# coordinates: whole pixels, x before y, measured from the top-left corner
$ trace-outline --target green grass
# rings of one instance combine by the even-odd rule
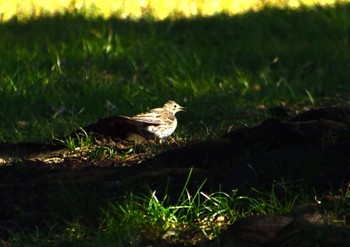
[[[191,179],[191,172],[177,199],[166,193],[163,198],[157,197],[157,191],[149,190],[147,194],[139,195],[130,195],[110,200],[99,212],[97,205],[101,204],[94,195],[89,196],[90,201],[86,203],[87,194],[81,193],[82,188],[69,187],[69,191],[64,192],[65,198],[55,198],[50,201],[62,201],[54,209],[56,216],[55,224],[48,228],[13,234],[8,242],[12,246],[58,246],[117,246],[143,246],[148,242],[165,239],[171,243],[193,244],[209,239],[213,239],[220,231],[239,218],[251,215],[264,214],[284,214],[289,213],[295,204],[303,202],[299,200],[300,196],[283,186],[279,187],[286,197],[278,199],[273,191],[259,191],[253,188],[248,195],[241,195],[237,189],[228,194],[223,192],[206,193],[202,188],[206,181],[192,194],[187,186]],[[53,190],[62,193],[67,189],[62,186]],[[91,220],[99,214],[96,222]]]
[[[71,15],[41,18],[23,23],[15,20],[0,24],[0,141],[12,142],[27,141],[47,142],[109,115],[132,115],[164,104],[169,98],[188,108],[186,112],[178,114],[179,126],[175,134],[178,140],[187,142],[210,139],[219,136],[230,128],[255,125],[271,116],[261,109],[276,106],[284,106],[295,111],[308,107],[336,105],[349,106],[350,50],[349,42],[350,22],[350,4],[326,8],[319,7],[284,10],[270,8],[231,17],[225,15],[156,21],[149,17],[137,21],[112,19],[108,20],[97,19],[87,20],[80,16]],[[98,196],[98,191],[71,187],[63,183],[45,193],[46,205],[52,214],[43,221],[48,225],[34,227],[11,233],[10,239],[2,241],[11,246],[123,246],[127,244],[137,245],[146,240],[140,237],[152,232],[154,238],[168,238],[175,242],[180,240],[181,233],[189,231],[199,239],[212,238],[224,226],[218,226],[218,217],[222,216],[226,224],[238,218],[253,214],[287,214],[295,204],[313,202],[316,193],[309,190],[290,190],[285,186],[266,191],[261,188],[254,188],[246,194],[239,194],[235,189],[231,195],[215,191],[210,193],[200,188],[191,194],[185,186],[175,202],[169,200],[170,193],[160,196],[152,188],[147,195],[132,195],[121,202],[119,195],[115,200],[103,201]],[[335,219],[349,213],[349,192],[341,194],[342,201],[335,205],[329,205]],[[93,145],[93,140],[87,135],[81,138],[63,140],[68,148],[75,149]],[[93,157],[120,155],[103,148],[91,150]],[[25,206],[7,210],[18,213],[19,220],[26,220]],[[23,203],[27,197],[26,193],[19,200]]]
[[[87,148],[87,149],[91,148],[94,144],[93,137],[92,135],[87,133],[84,129],[81,128],[81,134],[77,133],[75,137],[69,136],[65,137],[64,140],[59,139],[58,141],[63,143],[65,147],[69,150],[73,151],[78,149]]]
[[[252,188],[243,192],[235,189],[228,193],[219,191],[209,192],[204,189],[206,183],[205,179],[195,191],[189,185],[193,179],[191,170],[184,184],[177,195],[169,192],[177,185],[169,183],[166,192],[160,192],[149,187],[144,194],[134,193],[115,196],[108,199],[99,194],[100,189],[94,183],[89,183],[78,185],[73,181],[57,181],[43,188],[41,184],[33,185],[38,187],[39,191],[31,195],[24,193],[20,197],[24,204],[1,213],[16,212],[16,221],[25,227],[18,231],[9,232],[9,238],[1,242],[7,246],[143,246],[154,241],[165,241],[169,244],[189,244],[200,243],[209,239],[213,239],[213,246],[223,246],[216,242],[215,237],[229,225],[239,218],[254,215],[290,215],[294,207],[306,203],[314,203],[316,198],[324,203],[319,207],[331,216],[331,220],[340,225],[347,225],[346,218],[349,213],[349,190],[342,191],[332,194],[315,194],[311,190],[291,188],[283,182],[274,182],[270,190],[259,188]],[[327,238],[329,231],[325,227],[320,230],[309,230],[310,244],[314,243],[320,240],[331,241]],[[43,204],[29,212],[32,202],[39,199]],[[300,232],[300,239],[306,238]]]
[[[105,116],[116,114],[132,115],[163,104],[167,99],[174,99],[189,109],[186,113],[179,114],[180,126],[195,125],[202,121],[216,132],[230,125],[238,126],[256,122],[256,106],[261,105],[268,106],[285,105],[289,107],[304,105],[346,104],[348,98],[349,56],[348,36],[349,24],[349,5],[340,5],[333,8],[309,8],[294,10],[265,9],[259,12],[230,17],[223,15],[213,17],[158,21],[144,19],[139,21],[123,20],[87,20],[78,16],[60,16],[19,23],[14,20],[0,24],[1,86],[0,112],[2,121],[0,139],[7,141],[20,141],[27,140],[46,141],[55,136],[60,136]],[[106,107],[107,100],[116,106],[114,110]],[[21,128],[17,121],[25,121],[27,125]]]

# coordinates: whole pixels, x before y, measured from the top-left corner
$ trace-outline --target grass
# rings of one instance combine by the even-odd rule
[[[348,55],[347,35],[348,25],[348,5],[340,5],[333,8],[308,8],[297,10],[264,9],[260,12],[230,17],[224,15],[208,18],[196,18],[173,21],[167,20],[159,22],[147,19],[141,21],[121,20],[97,20],[88,21],[78,16],[61,16],[20,23],[13,21],[1,24],[1,56],[5,58],[1,63],[1,128],[0,139],[8,141],[48,140],[55,136],[60,136],[105,116],[116,114],[132,115],[160,105],[172,98],[188,108],[187,112],[180,115],[180,127],[202,122],[215,132],[222,126],[233,125],[238,126],[256,122],[257,111],[253,108],[281,105],[291,107],[298,105],[347,104]],[[114,109],[106,107],[107,101],[114,105]],[[310,23],[306,28],[304,22]],[[252,114],[246,113],[249,108]]]
[[[159,199],[156,191],[149,190],[148,194],[136,196],[132,194],[110,201],[98,211],[99,204],[94,195],[90,196],[90,202],[86,205],[86,195],[81,195],[81,187],[67,193],[63,205],[56,206],[56,223],[45,230],[39,228],[28,233],[24,232],[13,234],[7,244],[11,246],[123,246],[142,246],[153,241],[167,241],[167,243],[188,245],[199,244],[208,239],[213,239],[220,232],[237,219],[251,215],[288,215],[295,206],[307,202],[306,197],[309,196],[302,191],[291,190],[281,183],[275,183],[276,188],[285,196],[277,197],[275,189],[268,191],[253,188],[249,194],[241,195],[237,189],[229,193],[217,192],[209,194],[203,191],[202,187],[193,193],[189,192],[186,184],[178,198],[170,200],[169,195]],[[318,231],[308,231],[310,244],[321,240],[328,241],[327,237],[330,232],[325,227]],[[332,212],[337,212],[339,202],[334,201],[323,208]],[[98,216],[96,223],[92,226],[90,217]],[[335,221],[342,218],[338,215],[331,218]],[[189,174],[187,183],[191,179]],[[349,200],[348,196],[342,199]],[[76,194],[79,190],[80,196]],[[300,234],[296,232],[292,234]]]
[[[243,194],[236,189],[229,193],[219,191],[209,192],[203,188],[207,181],[202,182],[196,190],[190,189],[189,184],[193,178],[190,171],[186,180],[178,195],[169,192],[172,188],[167,191],[160,193],[150,188],[143,194],[132,194],[114,197],[107,200],[99,194],[95,184],[78,185],[71,181],[67,182],[59,181],[45,188],[41,188],[34,198],[30,195],[23,199],[28,206],[28,200],[36,200],[41,190],[44,195],[44,204],[35,209],[36,213],[27,212],[28,208],[19,206],[16,211],[18,223],[27,222],[22,230],[9,233],[9,238],[1,242],[6,246],[130,246],[143,246],[148,243],[165,241],[169,244],[180,244],[185,245],[200,244],[209,239],[214,239],[224,229],[238,219],[244,217],[252,215],[289,215],[295,206],[307,203],[314,202],[314,197],[323,202],[321,208],[330,215],[332,222],[341,225],[346,225],[349,209],[349,190],[343,191],[332,194],[318,195],[302,188],[298,190],[290,188],[283,182],[274,182],[271,191],[260,188],[252,188]],[[326,243],[329,232],[325,227],[320,230],[314,231],[309,230],[309,238],[311,244],[323,239]],[[47,211],[48,208],[50,213],[40,214],[43,210]],[[45,217],[44,222],[39,217]],[[36,225],[39,221],[43,225]],[[212,246],[223,246],[219,244]]]
[[[350,49],[348,36],[350,28],[350,4],[339,4],[332,7],[306,7],[294,10],[290,9],[265,8],[259,11],[232,16],[222,14],[210,17],[175,18],[158,21],[149,16],[139,20],[117,19],[87,19],[77,14],[46,17],[21,22],[14,19],[0,24],[0,140],[8,142],[34,141],[43,142],[62,136],[104,117],[112,115],[132,115],[164,104],[170,98],[187,107],[187,111],[178,115],[179,126],[174,137],[184,142],[198,141],[215,138],[230,129],[254,125],[271,116],[265,109],[276,106],[283,106],[297,112],[305,108],[334,105],[349,106]],[[349,214],[349,192],[317,194],[310,189],[291,190],[279,182],[270,190],[255,188],[244,194],[234,189],[231,195],[216,191],[210,192],[203,189],[201,184],[196,192],[189,191],[185,184],[178,198],[169,198],[171,194],[159,195],[155,189],[149,189],[149,194],[125,196],[125,201],[121,201],[120,196],[107,201],[101,199],[92,184],[82,188],[58,183],[56,187],[42,191],[46,203],[37,202],[52,213],[44,220],[37,214],[38,219],[26,229],[10,233],[10,237],[2,242],[11,246],[76,246],[137,245],[147,241],[142,236],[158,239],[165,238],[174,242],[188,238],[191,243],[213,237],[222,229],[237,218],[253,214],[286,214],[297,204],[314,202],[314,197],[323,198],[331,197],[330,209],[337,220]],[[77,139],[65,139],[66,146],[73,150],[93,145],[93,140],[88,134]],[[26,221],[26,207],[22,205],[27,200],[38,200],[24,193],[17,199],[22,203],[18,208],[5,210],[18,213],[18,220]],[[91,150],[92,157],[122,155],[107,147]],[[22,169],[21,164],[13,164],[14,169]],[[36,226],[36,222],[45,222],[46,226]]]
[[[59,244],[59,246],[103,246],[107,244],[111,246],[142,246],[149,241],[165,239],[171,243],[192,244],[199,243],[207,239],[213,239],[218,233],[240,217],[259,214],[288,214],[295,204],[300,202],[298,195],[283,186],[283,193],[291,198],[278,199],[272,191],[260,191],[253,189],[251,194],[243,196],[236,189],[229,194],[223,192],[207,193],[202,188],[205,182],[193,193],[189,191],[187,185],[191,178],[190,173],[178,198],[170,198],[168,193],[163,198],[159,198],[156,191],[149,190],[147,194],[137,196],[132,194],[110,201],[98,212],[95,206],[99,204],[94,195],[90,197],[90,202],[86,205],[86,195],[81,194],[81,188],[76,188],[72,191],[66,192],[64,202],[56,206],[55,211],[58,217],[54,225],[45,231],[37,229],[30,233],[17,233],[13,235],[8,243],[12,246],[43,246]],[[99,213],[97,225],[89,225],[89,217],[93,217]],[[65,189],[61,187],[55,190]],[[61,197],[54,200],[61,200]]]
[[[94,145],[93,140],[93,136],[87,133],[86,132],[85,130],[81,128],[80,131],[81,129],[82,134],[76,134],[76,137],[68,136],[63,140],[57,140],[64,144],[66,148],[72,151],[83,148],[87,148],[88,149],[92,147]]]

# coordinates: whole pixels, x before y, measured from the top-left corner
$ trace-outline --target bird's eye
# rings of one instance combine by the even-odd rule
[[[173,107],[176,108],[177,108],[177,105],[174,104]]]

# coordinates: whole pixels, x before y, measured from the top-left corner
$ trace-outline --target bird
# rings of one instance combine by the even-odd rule
[[[167,101],[163,106],[164,107],[151,109],[149,112],[138,114],[134,116],[130,117],[130,119],[139,123],[143,126],[142,132],[146,132],[146,134],[153,136],[161,141],[172,135],[175,130],[177,126],[177,120],[175,116],[176,113],[185,110],[185,108],[181,106],[172,100]]]

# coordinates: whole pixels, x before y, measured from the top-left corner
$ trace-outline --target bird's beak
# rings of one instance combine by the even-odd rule
[[[179,111],[185,111],[187,109],[185,107],[181,107],[180,105]]]

